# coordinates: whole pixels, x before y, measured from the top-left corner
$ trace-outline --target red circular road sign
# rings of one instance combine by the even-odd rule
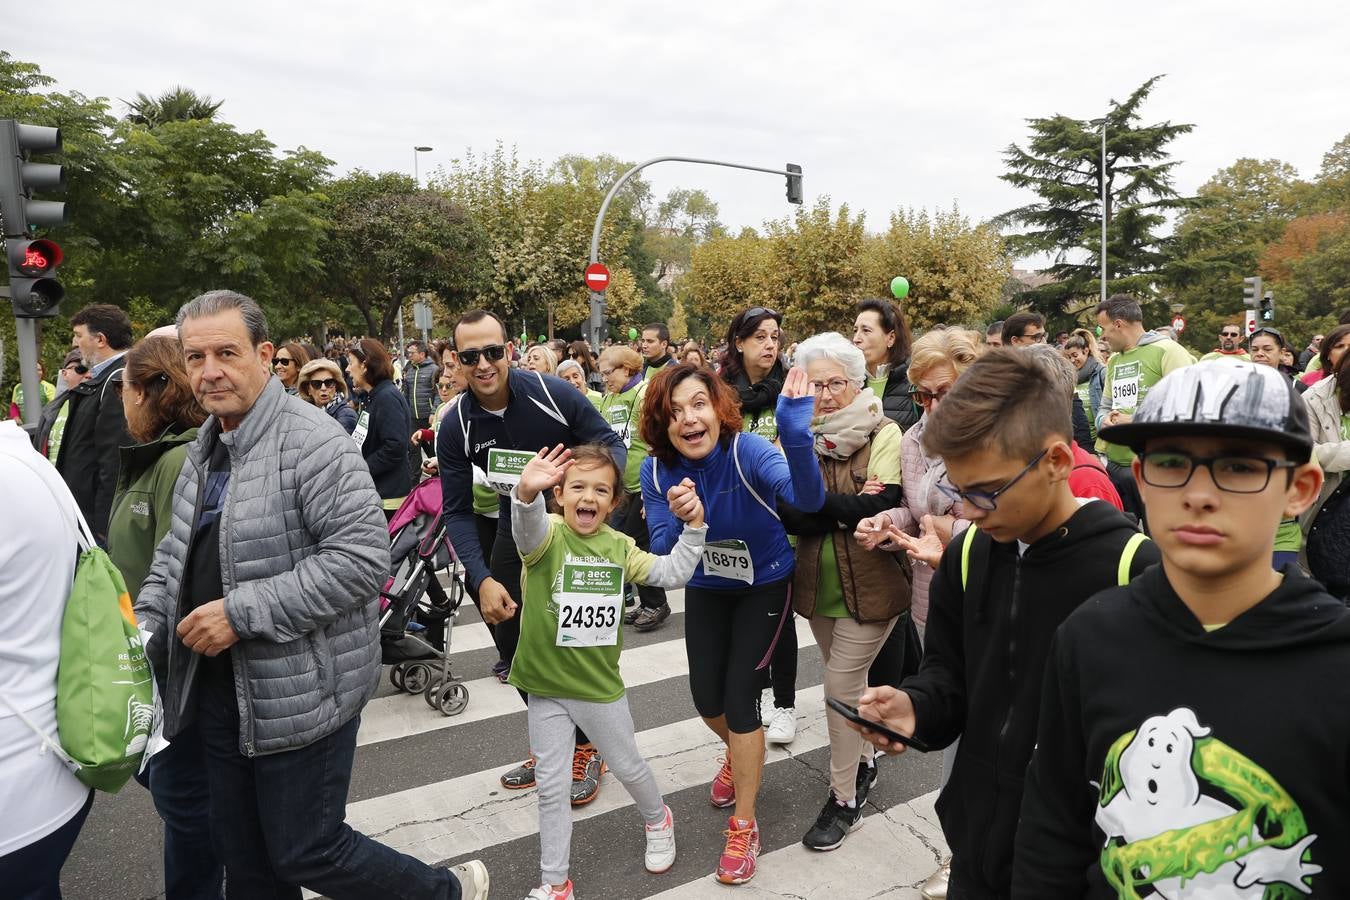
[[[606,266],[597,262],[586,267],[584,279],[587,286],[591,291],[602,292],[606,290],[610,282],[610,272]]]
[[[1172,327],[1179,332],[1183,331],[1186,327],[1186,321],[1183,316],[1177,315],[1172,322]]]

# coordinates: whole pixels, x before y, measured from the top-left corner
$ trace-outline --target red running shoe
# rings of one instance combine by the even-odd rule
[[[760,848],[760,838],[757,822],[740,819],[733,816],[729,820],[728,829],[724,832],[726,839],[724,850],[719,859],[716,875],[719,882],[726,884],[742,884],[752,879],[756,870],[757,858]]]
[[[728,754],[722,761],[722,765],[711,786],[710,801],[712,806],[716,808],[726,808],[734,805],[736,800],[736,791]]]

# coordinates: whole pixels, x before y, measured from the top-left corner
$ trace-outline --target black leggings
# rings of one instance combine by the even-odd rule
[[[787,621],[780,634],[769,665],[762,674],[761,689],[768,687],[772,688],[774,706],[778,708],[790,709],[795,707],[795,684],[798,668],[798,642],[793,618],[794,613],[789,610]]]
[[[718,590],[690,587],[685,592],[686,611],[685,632],[691,691],[697,712],[706,719],[725,715],[729,731],[746,735],[762,727],[758,707],[759,692],[764,678],[762,665],[771,656],[778,631],[794,627],[787,604],[791,577],[739,590]]]

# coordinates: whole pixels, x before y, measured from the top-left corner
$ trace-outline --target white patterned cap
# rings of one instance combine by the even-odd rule
[[[1148,439],[1172,435],[1232,436],[1274,443],[1287,447],[1293,460],[1308,461],[1313,447],[1308,410],[1288,377],[1273,367],[1223,358],[1199,363],[1172,371],[1152,387],[1129,423],[1101,428],[1101,439],[1128,447],[1139,453]]]

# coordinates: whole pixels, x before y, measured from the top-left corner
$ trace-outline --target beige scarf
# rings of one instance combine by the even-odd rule
[[[831,413],[813,418],[811,428],[815,434],[814,447],[818,455],[846,461],[867,443],[884,417],[882,403],[869,387],[865,387],[849,405]]]

